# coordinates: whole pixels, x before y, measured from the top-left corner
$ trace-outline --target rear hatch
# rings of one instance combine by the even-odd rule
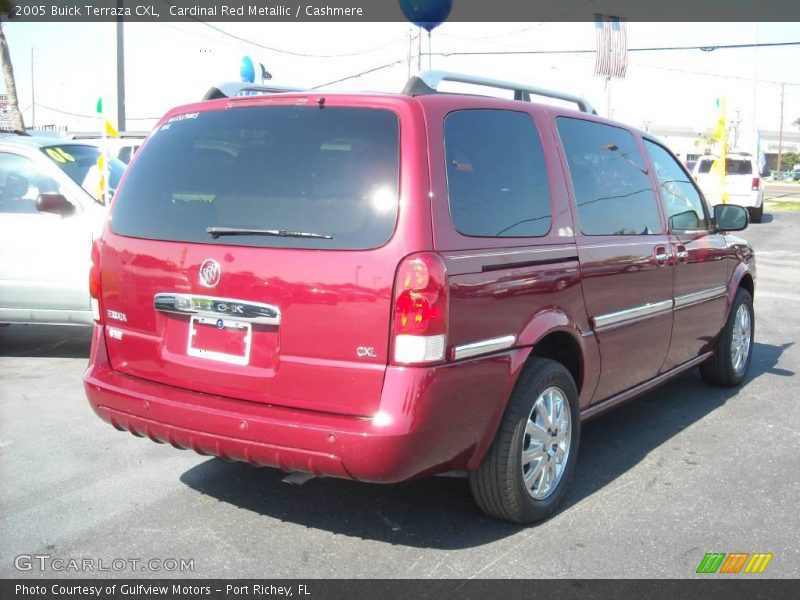
[[[174,115],[164,120],[137,154],[112,207],[110,223],[103,239],[101,262],[101,300],[109,358],[115,371],[178,387],[250,401],[345,414],[368,415],[377,410],[388,356],[391,296],[395,267],[406,252],[396,240],[400,173],[400,122],[398,113],[386,108],[263,101],[215,103],[215,109]]]
[[[754,173],[752,161],[748,158],[727,157],[725,163],[725,190],[731,202],[736,203],[736,197],[749,197],[752,191],[753,179],[758,177],[758,173]],[[702,157],[696,167],[695,177],[705,196],[712,205],[721,203],[722,192],[721,179],[718,172],[713,167],[715,159],[711,157]]]

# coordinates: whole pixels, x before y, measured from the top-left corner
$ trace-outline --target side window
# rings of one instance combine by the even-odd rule
[[[637,149],[633,135],[625,129],[579,119],[560,117],[557,121],[557,127],[566,155],[576,200],[581,231],[587,235],[643,235],[660,233],[662,229],[656,198],[643,158]]]
[[[690,178],[670,153],[664,147],[645,139],[645,148],[653,164],[656,175],[659,181],[662,202],[665,210],[665,214],[671,229],[687,231],[706,230],[708,225],[702,199]]]
[[[0,213],[36,213],[36,199],[39,194],[40,177],[32,160],[19,155],[6,152],[0,152]]]
[[[527,114],[512,110],[457,110],[446,117],[444,131],[446,166],[450,212],[455,229],[463,235],[482,237],[529,237],[545,235],[550,230],[551,214],[550,190],[540,135],[531,117]]]

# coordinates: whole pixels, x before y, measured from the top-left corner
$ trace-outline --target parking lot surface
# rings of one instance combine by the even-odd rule
[[[91,413],[80,382],[88,358],[89,329],[12,325],[0,331],[0,577],[80,576],[311,577],[691,577],[706,552],[770,552],[775,554],[763,577],[799,577],[800,406],[796,375],[800,364],[800,212],[768,215],[741,234],[753,242],[757,255],[755,350],[747,382],[738,390],[706,387],[695,370],[643,397],[585,425],[576,474],[565,505],[557,516],[538,526],[523,528],[484,517],[472,502],[466,480],[437,478],[384,487],[323,478],[296,487],[281,483],[281,472],[204,457],[118,432]],[[193,572],[154,572],[127,568],[119,572],[19,571],[14,566],[15,556],[36,554],[110,561],[117,558],[193,560]]]

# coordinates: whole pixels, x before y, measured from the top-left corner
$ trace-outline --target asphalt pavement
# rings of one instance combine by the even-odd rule
[[[765,192],[764,197],[768,199],[779,200],[800,200],[800,183],[788,182],[766,182],[765,187]]]
[[[746,385],[735,390],[707,387],[695,371],[586,425],[573,486],[559,515],[538,526],[521,527],[485,518],[472,502],[465,480],[436,478],[388,487],[321,478],[296,487],[281,483],[280,472],[205,457],[120,433],[94,416],[84,397],[81,379],[88,357],[89,329],[13,325],[0,331],[0,577],[169,576],[266,578],[271,577],[524,577],[692,577],[705,552],[771,552],[774,556],[763,577],[799,577],[800,417],[796,376],[800,362],[800,213],[775,213],[742,233],[757,249],[755,352]],[[129,562],[119,571],[42,571],[25,556],[44,555],[53,559],[88,558],[97,569],[118,559],[192,560],[193,571],[151,571]]]

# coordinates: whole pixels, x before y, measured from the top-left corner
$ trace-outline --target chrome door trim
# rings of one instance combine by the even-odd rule
[[[724,296],[727,294],[727,288],[724,286],[719,286],[678,296],[675,297],[675,308],[677,309],[692,305],[709,300]]]
[[[475,342],[454,347],[452,351],[452,360],[458,360],[468,358],[502,350],[509,348],[516,342],[516,335],[506,335],[498,337],[482,340]]]
[[[656,316],[664,312],[671,310],[673,306],[673,300],[670,299],[634,307],[611,313],[600,315],[593,317],[595,329],[600,329],[647,317]]]
[[[281,313],[279,308],[266,304],[236,299],[191,294],[169,293],[157,293],[154,297],[154,308],[159,311],[169,313],[187,315],[201,315],[215,317],[226,317],[244,320],[254,323],[273,325],[279,325],[281,320]]]
[[[571,254],[575,254],[575,244],[562,246],[533,248],[519,250],[499,251],[487,252],[475,254],[454,255],[446,256],[446,259],[454,261],[463,259],[484,258],[489,258],[506,256],[527,255],[536,255],[551,252],[565,252]]]

